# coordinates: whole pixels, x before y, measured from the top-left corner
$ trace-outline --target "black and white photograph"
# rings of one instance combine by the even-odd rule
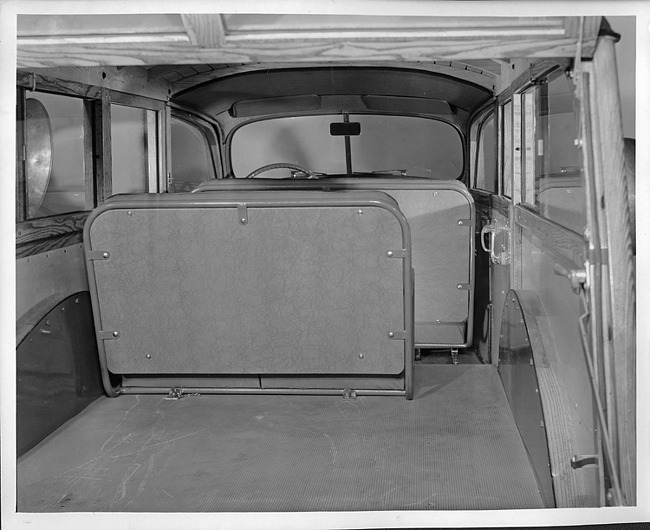
[[[230,528],[237,529],[501,528],[650,524],[650,381],[648,303],[650,124],[650,3],[643,1],[379,0],[211,1],[8,0],[0,3],[0,160],[2,208],[1,375],[2,527],[14,529]]]

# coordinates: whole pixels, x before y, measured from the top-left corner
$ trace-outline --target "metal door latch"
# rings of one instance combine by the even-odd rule
[[[574,469],[579,469],[586,466],[591,465],[598,465],[598,455],[574,455],[571,460],[571,467]]]
[[[492,262],[499,265],[507,265],[510,263],[511,255],[507,236],[510,230],[508,222],[503,223],[496,218],[482,228],[480,238],[481,245],[484,251],[488,253]],[[496,235],[504,232],[506,237],[500,237],[501,243],[498,250],[496,247]],[[489,232],[489,245],[486,245],[485,237]]]

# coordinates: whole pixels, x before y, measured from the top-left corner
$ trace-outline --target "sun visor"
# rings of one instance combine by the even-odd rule
[[[279,113],[287,113],[303,111],[311,111],[320,109],[321,105],[321,96],[313,94],[304,95],[246,100],[235,102],[230,109],[230,115],[233,117],[246,117]]]
[[[427,98],[413,97],[374,95],[366,95],[361,98],[369,110],[396,112],[411,114],[450,115],[456,114],[456,108],[444,100]]]

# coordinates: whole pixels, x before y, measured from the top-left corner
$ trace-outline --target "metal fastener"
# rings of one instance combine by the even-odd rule
[[[359,355],[358,355],[360,359],[363,359],[364,358],[364,354],[363,353],[359,353]]]
[[[151,359],[151,355],[150,354],[146,354],[146,356],[144,356],[148,359]]]
[[[389,332],[388,335],[390,338],[393,338],[395,334],[393,333],[395,332]]]
[[[388,257],[392,257],[393,256],[393,252],[392,251],[388,251],[387,254]]]
[[[104,252],[102,255],[104,259],[108,259],[110,256],[111,255],[107,252]]]
[[[362,211],[361,209],[357,211],[358,216],[359,215],[363,215],[363,209]]]
[[[112,334],[113,336],[117,338],[118,336],[119,338],[119,333],[118,331],[114,331]]]

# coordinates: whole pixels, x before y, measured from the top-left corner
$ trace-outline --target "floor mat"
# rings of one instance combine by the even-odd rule
[[[488,365],[417,365],[413,402],[400,397],[364,397],[232,395],[188,396],[176,401],[149,395],[101,398],[21,458],[18,463],[18,511],[27,512],[92,511],[207,512],[399,510],[511,509],[543,507],[536,481],[507,403],[495,368]]]

